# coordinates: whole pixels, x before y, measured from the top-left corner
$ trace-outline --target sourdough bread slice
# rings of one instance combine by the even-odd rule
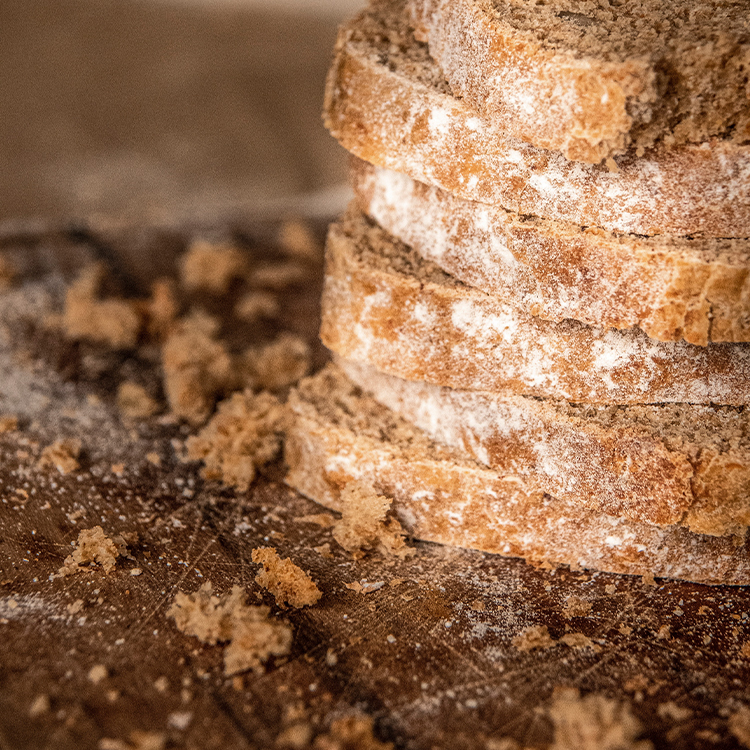
[[[740,408],[677,404],[617,407],[613,406],[574,405],[567,402],[455,390],[388,376],[365,364],[338,359],[339,366],[352,381],[397,414],[426,432],[430,437],[500,472],[533,477],[545,491],[560,499],[602,512],[662,526],[682,524],[698,534],[744,536],[750,521],[750,417]]]
[[[381,370],[401,377],[464,389],[478,389],[590,403],[656,403],[667,402],[745,404],[750,398],[750,344],[712,344],[703,348],[682,342],[657,342],[638,329],[623,331],[589,327],[571,319],[556,323],[533,317],[483,292],[460,283],[392,237],[354,208],[329,228],[322,310],[321,338],[328,347],[341,356],[367,362]]]
[[[325,506],[341,510],[340,490],[353,480],[371,481],[377,491],[393,498],[395,512],[406,529],[419,539],[519,557],[617,573],[654,575],[714,584],[744,585],[750,583],[750,549],[733,538],[717,538],[692,533],[682,527],[662,528],[587,510],[575,503],[550,497],[529,479],[490,470],[432,443],[425,435],[358,390],[333,366],[301,382],[288,401],[291,412],[286,439],[287,483]]]
[[[558,0],[407,0],[419,40],[425,41],[455,93],[511,135],[539,147],[562,151],[567,158],[596,163],[629,147],[646,148],[660,140],[669,143],[700,142],[712,137],[725,137],[741,144],[750,141],[750,90],[747,83],[750,64],[750,6],[749,2],[707,3],[703,0],[622,0],[616,3]]]
[[[720,141],[651,150],[640,159],[631,153],[606,167],[569,162],[560,153],[535,148],[513,138],[454,96],[423,44],[415,41],[398,0],[379,0],[341,29],[326,87],[325,116],[327,126],[344,147],[366,161],[395,170],[468,199],[502,206],[510,211],[624,232],[648,235],[666,233],[678,235],[701,233],[717,237],[750,237],[750,147]]]
[[[683,339],[694,344],[750,341],[750,241],[623,235],[510,213],[501,208],[461,199],[442,190],[352,157],[349,173],[359,206],[386,230],[460,280],[508,302],[530,314],[555,321],[571,318],[590,325],[625,329],[637,325],[651,337],[665,341]]]

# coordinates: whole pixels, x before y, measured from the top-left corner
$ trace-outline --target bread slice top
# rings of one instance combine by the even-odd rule
[[[558,322],[569,317],[590,325],[626,329],[636,325],[658,341],[685,340],[694,344],[750,341],[750,240],[624,235],[511,213],[501,208],[459,198],[445,191],[352,157],[349,175],[359,206],[386,230],[450,274],[533,315]]]
[[[334,58],[327,80],[324,113],[327,127],[343,146],[366,161],[398,171],[468,199],[501,206],[513,212],[644,235],[663,234],[750,238],[750,147],[721,140],[672,148],[659,146],[639,158],[629,153],[608,166],[589,165],[568,161],[559,152],[535,148],[511,136],[464,101],[452,96],[438,66],[430,59],[425,45],[415,40],[396,0],[369,7],[340,29]]]
[[[287,482],[304,494],[331,508],[342,510],[341,490],[351,482],[362,481],[372,484],[378,492],[393,499],[393,510],[408,532],[419,539],[541,561],[626,574],[649,574],[715,584],[744,585],[750,583],[750,559],[747,542],[739,545],[736,539],[703,536],[676,525],[664,528],[589,510],[578,504],[546,495],[532,478],[492,471],[430,442],[420,430],[401,419],[350,383],[337,368],[330,366],[313,377],[303,380],[289,398],[290,417],[286,441]]]
[[[407,0],[418,38],[426,41],[455,93],[511,134],[539,147],[560,150],[567,158],[595,163],[633,146],[640,151],[660,140],[670,145],[721,137],[743,144],[750,140],[750,92],[747,87],[750,58],[750,3],[745,0],[709,4],[700,0],[677,0],[665,3],[658,0],[549,0],[540,4],[534,0]]]
[[[586,326],[574,320],[551,322],[530,315],[501,299],[461,283],[399,241],[353,208],[329,228],[322,310],[321,337],[325,345],[343,357],[361,360],[395,376],[457,388],[494,391],[588,403],[650,403],[671,402],[741,404],[750,402],[750,344],[712,344],[704,348],[681,342],[658,342],[636,329],[621,331]]]

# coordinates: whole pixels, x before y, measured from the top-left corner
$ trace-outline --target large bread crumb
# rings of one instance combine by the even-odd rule
[[[142,320],[135,303],[127,300],[114,298],[103,300],[97,298],[106,271],[102,264],[93,264],[83,269],[77,279],[67,290],[63,318],[63,328],[67,337],[77,341],[83,339],[107,345],[115,349],[125,349],[135,347],[142,327]]]
[[[652,743],[647,740],[636,740],[641,731],[641,724],[631,713],[628,705],[596,694],[588,695],[582,698],[576,689],[562,689],[556,695],[548,711],[554,725],[554,742],[549,750],[652,750]]]
[[[212,243],[205,240],[195,240],[180,260],[180,276],[182,284],[188,291],[205,290],[217,294],[226,293],[232,280],[244,276],[247,270],[247,257],[236,247],[230,244],[222,244]]]
[[[77,470],[79,467],[78,459],[81,451],[81,444],[80,440],[73,438],[69,438],[56,441],[43,449],[38,462],[39,467],[43,468],[48,466],[52,466],[57,469],[60,474],[65,474]]]
[[[322,593],[306,572],[292,562],[289,558],[281,559],[274,548],[266,547],[262,547],[252,550],[252,561],[263,566],[262,570],[258,572],[255,579],[258,584],[269,591],[274,597],[278,605],[283,606],[287,603],[296,608],[315,604],[321,598]]]
[[[229,593],[220,597],[212,594],[212,586],[209,581],[193,594],[178,592],[166,616],[174,618],[177,628],[188,635],[196,636],[201,641],[208,644],[226,643],[224,654],[224,671],[228,676],[251,670],[262,673],[262,664],[272,656],[282,656],[288,654],[292,643],[292,629],[286,622],[269,620],[269,608],[264,606],[249,606],[244,604],[245,594],[241,587],[235,585]]]
[[[79,571],[82,565],[90,563],[101,565],[107,575],[115,566],[117,558],[127,554],[127,544],[124,538],[118,535],[111,538],[106,535],[101,526],[96,526],[90,529],[85,529],[80,532],[73,553],[65,559],[63,565],[58,571],[58,576],[65,576],[73,574]]]
[[[313,745],[314,750],[393,750],[393,742],[382,743],[373,736],[373,721],[371,717],[358,715],[347,717],[333,721],[327,734],[317,736]]]
[[[231,387],[234,381],[234,371],[231,358],[222,343],[215,339],[219,323],[205,313],[194,313],[176,324],[175,328],[165,341],[162,350],[162,362],[165,392],[172,411],[177,416],[195,425],[202,424],[211,414],[217,396]]]
[[[333,537],[343,548],[361,558],[364,549],[375,547],[382,551],[404,557],[414,551],[404,542],[404,532],[399,522],[392,518],[387,520],[387,514],[393,500],[377,494],[371,484],[356,481],[348,483],[341,493],[342,516],[333,526]]]
[[[276,390],[293,384],[306,375],[310,368],[310,348],[306,341],[297,335],[285,332],[281,334],[272,342],[263,346],[250,348],[245,354],[246,376],[248,385],[256,389]]]
[[[207,479],[217,479],[227,486],[232,486],[241,491],[246,491],[255,478],[257,468],[274,459],[280,450],[285,410],[276,397],[266,392],[255,394],[248,390],[236,393],[220,403],[216,414],[198,435],[189,437],[186,443],[187,457],[191,460],[203,460],[202,476]]]

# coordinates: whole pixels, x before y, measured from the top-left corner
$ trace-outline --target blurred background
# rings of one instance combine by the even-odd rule
[[[129,221],[190,218],[211,220],[246,212],[254,215],[288,210],[327,216],[346,203],[345,155],[321,125],[321,110],[325,75],[338,24],[364,4],[361,0],[1,0],[0,5],[0,222],[106,217]]]

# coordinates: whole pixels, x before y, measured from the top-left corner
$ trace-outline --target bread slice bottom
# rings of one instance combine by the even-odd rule
[[[418,539],[550,563],[623,574],[648,574],[709,584],[745,585],[750,583],[750,545],[733,538],[718,538],[696,534],[677,526],[662,528],[587,510],[576,504],[551,497],[530,480],[489,470],[439,445],[352,384],[337,367],[332,364],[318,374],[302,381],[289,398],[290,417],[286,440],[287,482],[301,493],[332,509],[341,510],[340,492],[350,481],[370,481],[377,491],[393,499],[395,512],[408,532]]]

